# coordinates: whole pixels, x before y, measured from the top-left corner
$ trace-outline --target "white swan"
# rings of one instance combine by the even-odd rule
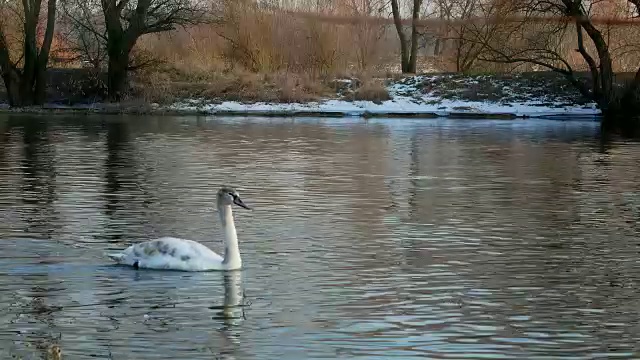
[[[242,265],[237,236],[232,211],[232,204],[251,210],[241,199],[237,191],[230,187],[224,186],[217,192],[217,206],[225,236],[223,257],[214,252],[207,247],[195,241],[170,237],[165,237],[132,245],[119,253],[106,255],[119,264],[132,266],[137,269],[141,268],[190,271],[232,270],[240,269]]]

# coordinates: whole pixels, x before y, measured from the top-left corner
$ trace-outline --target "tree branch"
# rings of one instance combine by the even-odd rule
[[[103,30],[102,34],[92,26],[87,25],[86,23],[95,24],[94,20],[89,18],[86,13],[86,10],[83,6],[81,9],[86,19],[81,20],[75,17],[69,10],[66,5],[66,2],[63,2],[63,9],[66,17],[71,20],[74,25],[83,29],[84,30],[94,34],[96,36],[105,41],[107,40],[107,37]]]
[[[591,75],[592,79],[592,88],[595,97],[599,96],[600,88],[599,70],[595,61],[590,55],[587,51],[584,45],[584,41],[582,31],[582,25],[577,20],[575,24],[576,26],[577,38],[578,50],[586,62],[590,70]]]
[[[47,23],[44,37],[42,45],[38,55],[38,59],[42,67],[46,67],[48,60],[54,34],[54,30],[56,17],[56,0],[48,0]]]

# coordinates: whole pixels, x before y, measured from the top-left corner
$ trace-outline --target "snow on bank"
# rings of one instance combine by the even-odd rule
[[[411,116],[415,117],[464,116],[500,115],[507,117],[587,116],[594,117],[601,113],[594,104],[579,105],[569,103],[564,99],[550,100],[548,95],[543,98],[524,94],[527,100],[511,101],[473,101],[456,99],[435,95],[431,92],[420,89],[423,80],[437,80],[440,75],[417,76],[386,86],[392,99],[377,103],[370,101],[354,101],[331,99],[308,103],[242,103],[233,101],[215,102],[194,99],[178,102],[169,106],[168,110],[209,114],[286,115],[306,114],[342,116]],[[506,84],[501,84],[501,91],[513,92],[518,91]],[[465,82],[462,86],[474,83],[472,79]]]
[[[245,113],[249,115],[253,113],[258,114],[272,113],[276,114],[317,113],[335,114],[346,116],[366,116],[401,115],[414,116],[418,115],[449,116],[473,114],[478,115],[484,114],[491,115],[512,115],[516,117],[537,117],[557,115],[568,115],[595,116],[600,114],[599,110],[594,107],[570,106],[552,107],[533,104],[501,104],[486,102],[475,102],[443,100],[439,104],[417,103],[410,98],[402,97],[395,97],[378,105],[370,101],[357,101],[329,100],[318,103],[309,103],[305,104],[297,103],[278,104],[260,103],[244,104],[237,102],[224,102],[216,104],[192,101],[177,103],[170,106],[169,110],[184,111],[191,111],[209,114]]]

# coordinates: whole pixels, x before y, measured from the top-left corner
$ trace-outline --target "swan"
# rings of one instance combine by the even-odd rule
[[[223,186],[217,193],[217,206],[222,226],[224,230],[224,258],[203,245],[193,240],[182,239],[171,237],[164,237],[132,245],[118,253],[107,254],[107,256],[118,264],[131,266],[137,268],[190,271],[215,271],[236,270],[242,268],[242,262],[238,245],[238,240],[232,212],[233,204],[248,210],[252,210],[241,199],[237,191],[229,186]]]

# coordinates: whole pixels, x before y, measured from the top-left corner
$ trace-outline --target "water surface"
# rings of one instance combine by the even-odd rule
[[[0,358],[40,358],[50,344],[59,344],[68,359],[275,359],[572,358],[636,358],[640,350],[638,211],[640,179],[640,149],[637,143],[600,144],[596,122],[428,120],[147,118],[3,116],[0,123]],[[112,265],[103,254],[152,237],[173,236],[194,239],[220,251],[222,235],[214,208],[215,194],[221,184],[233,184],[254,211],[235,211],[245,270],[228,274],[139,271]]]

